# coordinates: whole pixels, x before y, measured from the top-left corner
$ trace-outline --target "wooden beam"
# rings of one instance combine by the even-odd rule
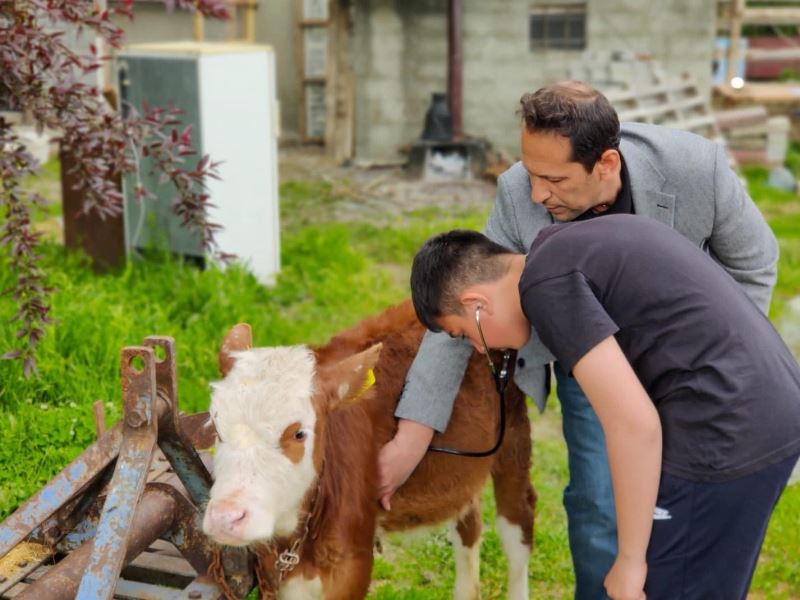
[[[306,108],[305,89],[305,74],[303,40],[303,27],[300,25],[304,19],[303,8],[303,0],[295,0],[294,4],[295,14],[295,20],[298,25],[295,31],[295,65],[297,73],[296,81],[298,82],[299,92],[298,96],[299,102],[298,120],[299,132],[302,139],[306,136],[306,123],[305,112]]]
[[[328,59],[326,75],[326,118],[325,139],[326,153],[339,163],[352,159],[354,155],[354,78],[350,61],[351,45],[350,32],[352,28],[350,21],[350,12],[340,0],[332,0],[329,6],[330,25],[328,29]]]
[[[746,0],[734,0],[734,4],[731,12],[729,44],[727,58],[726,83],[729,83],[736,75],[740,55],[739,48],[743,16],[746,9]]]
[[[204,16],[199,11],[195,11],[193,19],[193,37],[194,41],[203,41],[204,37]]]
[[[796,47],[774,48],[748,48],[746,52],[747,59],[755,61],[760,60],[795,60],[800,59],[800,46],[794,46]]]
[[[787,25],[795,25],[800,24],[800,9],[794,8],[750,8],[743,11],[743,21],[745,24],[778,25],[786,24]]]

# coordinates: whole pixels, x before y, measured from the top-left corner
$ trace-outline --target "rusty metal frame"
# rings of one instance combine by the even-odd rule
[[[215,600],[229,593],[242,598],[254,587],[253,560],[243,549],[217,548],[202,532],[202,511],[209,497],[212,479],[197,449],[211,447],[215,434],[207,414],[179,415],[178,404],[175,343],[170,337],[153,336],[145,338],[142,345],[123,348],[120,359],[123,412],[122,421],[103,435],[0,525],[0,597],[24,580],[27,587],[14,593],[17,599],[61,600],[69,598],[110,600],[119,594],[152,598],[183,598]],[[139,582],[121,578],[122,569],[158,539],[169,541],[198,574],[182,591],[153,582]],[[162,451],[174,472],[160,482],[147,482],[147,474],[157,448]],[[208,572],[217,552],[226,575],[226,593]]]

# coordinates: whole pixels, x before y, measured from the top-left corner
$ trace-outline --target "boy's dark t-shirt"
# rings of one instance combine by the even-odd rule
[[[800,367],[773,327],[732,277],[703,252],[680,234],[650,218],[631,215],[609,215],[599,219],[554,225],[542,230],[531,246],[519,287],[523,311],[542,340],[569,372],[578,360],[605,338],[613,334],[657,408],[663,429],[663,471],[697,481],[722,481],[749,474],[800,451]]]

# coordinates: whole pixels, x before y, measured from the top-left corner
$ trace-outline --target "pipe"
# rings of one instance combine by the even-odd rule
[[[463,9],[462,0],[448,0],[448,99],[451,116],[453,139],[458,141],[462,136],[463,73]]]

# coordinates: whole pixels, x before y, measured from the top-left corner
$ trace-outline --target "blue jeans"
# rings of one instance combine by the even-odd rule
[[[567,443],[570,479],[563,496],[563,503],[567,514],[569,539],[576,580],[575,600],[595,600],[607,598],[603,582],[615,559],[617,550],[617,537],[615,507],[604,436],[599,420],[585,395],[574,378],[567,376],[556,362],[554,370],[557,382],[557,394],[561,405],[564,437]]]

